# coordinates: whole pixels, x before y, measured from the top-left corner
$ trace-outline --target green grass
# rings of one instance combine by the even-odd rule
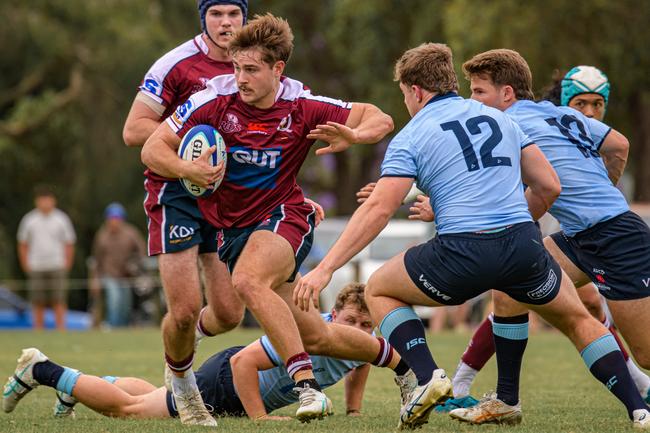
[[[632,430],[623,407],[598,383],[590,376],[579,356],[566,339],[554,332],[531,335],[525,357],[522,375],[521,397],[524,409],[524,422],[517,427],[477,426],[462,425],[441,415],[432,415],[429,424],[425,425],[422,432],[628,432]],[[143,377],[156,385],[162,383],[163,361],[159,331],[155,329],[130,329],[126,331],[69,333],[43,332],[0,332],[0,375],[10,375],[22,348],[36,346],[56,362],[77,368],[89,374]],[[296,421],[255,424],[245,419],[219,419],[219,430],[241,432],[352,432],[356,433],[394,431],[399,409],[399,394],[389,371],[372,369],[364,399],[363,418],[346,418],[342,383],[327,390],[337,412],[333,417],[303,426]],[[66,432],[205,432],[205,428],[187,428],[177,420],[140,421],[108,419],[78,405],[76,420],[56,420],[51,417],[54,390],[41,387],[25,398],[11,415],[0,413],[0,432]],[[428,337],[437,363],[452,374],[468,339],[469,335],[449,333]],[[259,336],[259,332],[239,330],[226,335],[204,341],[199,348],[198,364],[216,351],[230,346],[247,343]],[[477,396],[494,388],[496,370],[493,359],[479,376],[472,393]],[[293,416],[295,405],[275,413]]]

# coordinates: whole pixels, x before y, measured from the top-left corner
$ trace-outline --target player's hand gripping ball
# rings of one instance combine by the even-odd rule
[[[227,161],[226,145],[222,137],[216,129],[209,125],[197,125],[189,130],[185,135],[178,149],[178,155],[184,160],[189,161],[193,161],[197,159],[211,147],[216,146],[216,150],[207,161],[213,166],[216,166],[219,162],[224,161],[224,166]],[[201,197],[209,195],[218,187],[221,181],[213,184],[213,189],[204,188],[187,179],[179,179],[182,185],[188,193],[195,197]]]

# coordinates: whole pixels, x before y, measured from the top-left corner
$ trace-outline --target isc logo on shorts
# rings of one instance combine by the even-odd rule
[[[531,291],[527,292],[527,294],[530,299],[537,300],[543,299],[545,297],[555,288],[557,281],[557,277],[553,269],[551,269],[548,276],[547,280],[543,284],[537,288]]]

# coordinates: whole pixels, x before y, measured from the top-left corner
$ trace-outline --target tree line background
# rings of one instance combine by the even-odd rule
[[[195,0],[4,0],[0,5],[0,15],[4,17],[0,32],[0,174],[0,279],[21,277],[15,253],[15,234],[20,218],[33,207],[33,186],[47,183],[55,188],[61,208],[71,216],[78,235],[77,254],[73,276],[85,277],[84,258],[88,256],[93,235],[102,222],[103,208],[111,201],[121,201],[129,211],[129,219],[145,231],[141,162],[138,149],[127,149],[121,138],[122,127],[141,78],[152,63],[164,53],[200,32]],[[397,85],[392,80],[393,64],[403,51],[426,41],[445,42],[453,49],[458,72],[463,61],[483,50],[505,47],[520,51],[533,69],[535,90],[547,86],[555,70],[565,71],[578,64],[593,64],[607,73],[613,85],[606,121],[629,137],[632,146],[628,167],[634,178],[633,200],[650,202],[650,58],[648,54],[650,3],[627,0],[497,0],[489,1],[469,0],[250,0],[250,16],[268,11],[288,19],[295,33],[295,49],[285,73],[308,84],[316,93],[352,101],[370,101],[394,117],[397,130],[409,120]],[[359,147],[327,158],[310,156],[300,175],[307,194],[324,204],[330,216],[351,214],[355,208],[354,192],[365,183],[376,178],[386,144]],[[461,76],[461,95],[469,96],[468,84]]]

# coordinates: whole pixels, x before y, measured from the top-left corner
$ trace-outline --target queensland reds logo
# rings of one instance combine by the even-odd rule
[[[242,126],[239,122],[237,116],[231,113],[226,113],[226,119],[221,121],[219,125],[219,129],[225,133],[230,133],[239,132],[242,130]]]
[[[292,122],[291,114],[289,114],[281,120],[279,125],[277,128],[278,131],[287,132],[292,132],[291,128]]]

